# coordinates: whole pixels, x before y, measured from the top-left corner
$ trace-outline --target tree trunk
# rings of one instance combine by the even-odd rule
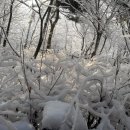
[[[32,23],[32,17],[29,22],[29,24],[27,34],[25,43],[24,48],[26,48],[28,43],[28,40],[29,36]]]
[[[50,21],[51,25],[51,27],[48,39],[47,45],[47,49],[51,49],[52,36],[53,36],[54,29],[58,21],[59,17],[59,7],[58,9],[59,5],[57,1],[56,2],[56,6],[57,8],[55,14],[56,12],[56,16],[54,22],[51,21],[53,20]]]
[[[34,54],[34,56],[35,60],[37,56],[42,44],[43,40],[43,19],[41,19],[40,23],[41,21],[40,28],[40,35],[38,44],[36,50]]]
[[[125,30],[124,26],[122,22],[120,22],[120,23],[122,30],[122,34],[123,34],[125,43],[128,51],[130,52],[129,44],[128,43],[127,39],[124,35],[125,35]]]
[[[6,18],[6,7],[4,3],[4,9],[3,7],[4,13],[3,11],[3,16],[2,20],[0,24],[3,25],[4,25],[4,24],[6,20],[5,16]],[[0,34],[0,44],[2,44],[3,34],[2,28],[1,27]]]
[[[102,36],[102,32],[98,31],[97,34],[95,45],[95,47],[93,53],[91,54],[91,58],[95,56],[97,53],[97,52],[100,42]]]
[[[100,55],[101,54],[103,50],[106,43],[107,37],[105,35],[104,42],[100,51]]]
[[[12,19],[13,11],[13,5],[15,0],[11,0],[10,10],[10,14],[8,23],[6,33],[7,38],[8,37],[11,23]],[[4,38],[3,45],[4,48],[6,45],[6,38]]]

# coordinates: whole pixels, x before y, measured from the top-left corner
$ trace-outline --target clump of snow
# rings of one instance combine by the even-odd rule
[[[44,108],[43,114],[42,127],[43,128],[49,129],[64,130],[71,130],[72,127],[74,122],[73,122],[75,114],[75,109],[73,108],[67,118],[67,121],[65,121],[66,114],[67,114],[69,110],[70,112],[71,106],[71,105],[67,103],[58,101],[51,101],[47,102]],[[83,120],[83,115],[82,117],[81,113],[78,113],[78,117],[76,125],[74,130],[80,130],[78,129],[87,130],[87,126],[84,119]]]

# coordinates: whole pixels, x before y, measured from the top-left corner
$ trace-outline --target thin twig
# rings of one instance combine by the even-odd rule
[[[57,82],[61,76],[63,72],[64,69],[62,69],[59,75],[52,86],[51,87],[47,95],[50,95],[50,93],[55,86]]]

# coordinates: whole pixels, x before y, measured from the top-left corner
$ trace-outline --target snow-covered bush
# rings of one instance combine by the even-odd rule
[[[98,56],[90,60],[85,59],[81,57],[77,58],[73,58],[69,56],[62,52],[55,52],[51,51],[42,55],[36,60],[28,56],[27,57],[28,51],[24,51],[24,54],[18,57],[9,50],[9,48],[5,48],[0,50],[0,79],[1,83],[0,90],[1,101],[0,108],[0,113],[6,120],[10,120],[12,122],[20,121],[26,118],[33,124],[36,129],[41,128],[39,129],[47,128],[51,129],[68,130],[76,130],[81,129],[81,127],[79,128],[78,124],[82,124],[83,130],[91,129],[96,130],[121,130],[125,128],[128,130],[130,129],[129,104],[129,64],[125,64],[118,61],[118,56],[115,64],[111,64],[113,63],[112,59],[104,56]],[[1,126],[3,130],[5,126]],[[18,123],[14,123],[15,125],[20,124]],[[72,123],[68,124],[67,122]]]

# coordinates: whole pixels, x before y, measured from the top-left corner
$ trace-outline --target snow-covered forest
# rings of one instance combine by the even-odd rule
[[[0,0],[0,130],[130,130],[130,48],[130,0]]]

